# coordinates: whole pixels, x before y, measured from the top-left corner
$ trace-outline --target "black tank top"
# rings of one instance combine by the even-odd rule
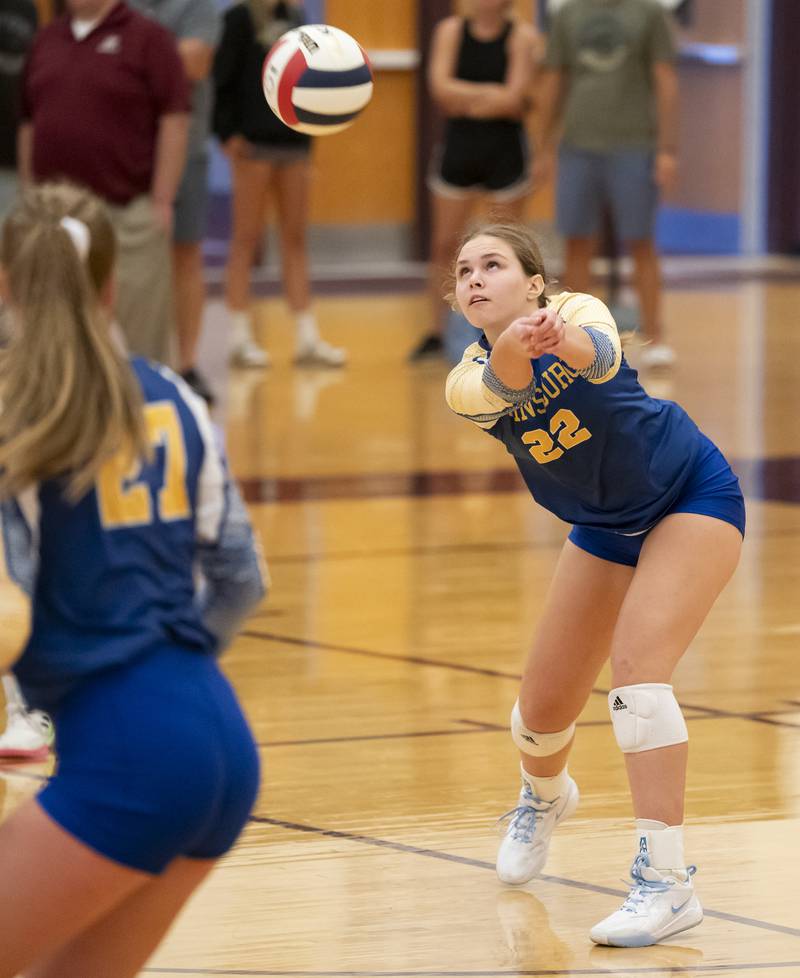
[[[482,41],[475,38],[470,29],[468,20],[464,19],[461,40],[457,62],[456,77],[465,81],[482,83],[486,82],[503,83],[506,77],[507,65],[506,44],[513,25],[509,20],[499,36],[492,41]]]
[[[468,19],[464,18],[461,38],[456,65],[455,77],[468,82],[501,84],[505,82],[508,63],[507,42],[514,24],[509,20],[500,34],[490,42],[476,39],[471,32]],[[514,139],[522,128],[520,119],[505,118],[475,119],[464,117],[450,117],[445,124],[445,138],[454,136],[468,145],[469,141],[497,137],[512,133]]]

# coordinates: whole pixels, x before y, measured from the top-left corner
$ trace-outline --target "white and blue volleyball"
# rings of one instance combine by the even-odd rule
[[[273,46],[265,59],[262,76],[264,93],[269,106],[282,122],[292,129],[312,135],[333,134],[349,127],[370,101],[373,89],[373,75],[368,58],[356,40],[344,31],[328,25],[308,25],[286,32]]]

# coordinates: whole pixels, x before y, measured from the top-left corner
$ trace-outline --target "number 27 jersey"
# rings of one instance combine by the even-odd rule
[[[71,682],[164,645],[177,645],[204,653],[217,652],[239,619],[240,605],[262,593],[262,573],[250,525],[235,486],[231,483],[205,407],[172,372],[137,358],[130,362],[144,394],[144,417],[153,457],[132,464],[126,452],[110,457],[102,466],[93,488],[75,503],[66,498],[61,480],[46,481],[3,503],[3,527],[9,573],[32,597],[30,637],[14,671],[25,687],[66,689]],[[197,581],[204,580],[204,598],[198,593]]]

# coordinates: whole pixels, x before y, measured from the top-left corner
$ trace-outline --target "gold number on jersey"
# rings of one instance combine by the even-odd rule
[[[154,448],[163,447],[164,457],[164,482],[157,495],[158,515],[165,522],[188,518],[191,511],[185,480],[186,468],[186,451],[177,408],[171,400],[146,404],[144,408],[145,420],[149,439]],[[141,464],[137,461],[131,469],[129,457],[121,451],[105,463],[100,471],[97,482],[97,494],[102,525],[108,529],[150,524],[153,520],[152,501],[149,486],[140,478]]]
[[[564,454],[564,450],[555,445],[553,438],[543,429],[523,432],[522,440],[528,447],[529,452],[538,463],[545,464],[559,458]]]
[[[561,457],[564,452],[586,441],[592,437],[589,430],[580,426],[580,421],[572,411],[567,409],[559,409],[550,420],[550,433],[542,429],[527,431],[521,435],[523,443],[527,445],[530,454],[540,464],[546,464]]]
[[[563,448],[568,450],[588,440],[592,437],[589,430],[580,426],[580,421],[572,411],[567,409],[560,409],[553,416],[550,423],[550,430]]]

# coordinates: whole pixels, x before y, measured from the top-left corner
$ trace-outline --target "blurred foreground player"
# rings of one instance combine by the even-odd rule
[[[56,722],[58,759],[57,773],[36,798],[24,803],[0,828],[0,978],[24,975],[42,977],[136,976],[195,887],[236,840],[255,801],[259,777],[257,750],[232,690],[219,670],[215,655],[229,643],[242,617],[264,595],[264,583],[251,527],[216,444],[205,406],[175,374],[140,359],[124,360],[109,333],[115,239],[107,216],[97,200],[70,187],[47,185],[28,191],[2,227],[2,290],[12,314],[12,336],[0,355],[0,493],[10,576],[32,595],[31,633],[14,670],[31,707],[49,710]],[[202,571],[203,589],[196,587],[196,571]]]

